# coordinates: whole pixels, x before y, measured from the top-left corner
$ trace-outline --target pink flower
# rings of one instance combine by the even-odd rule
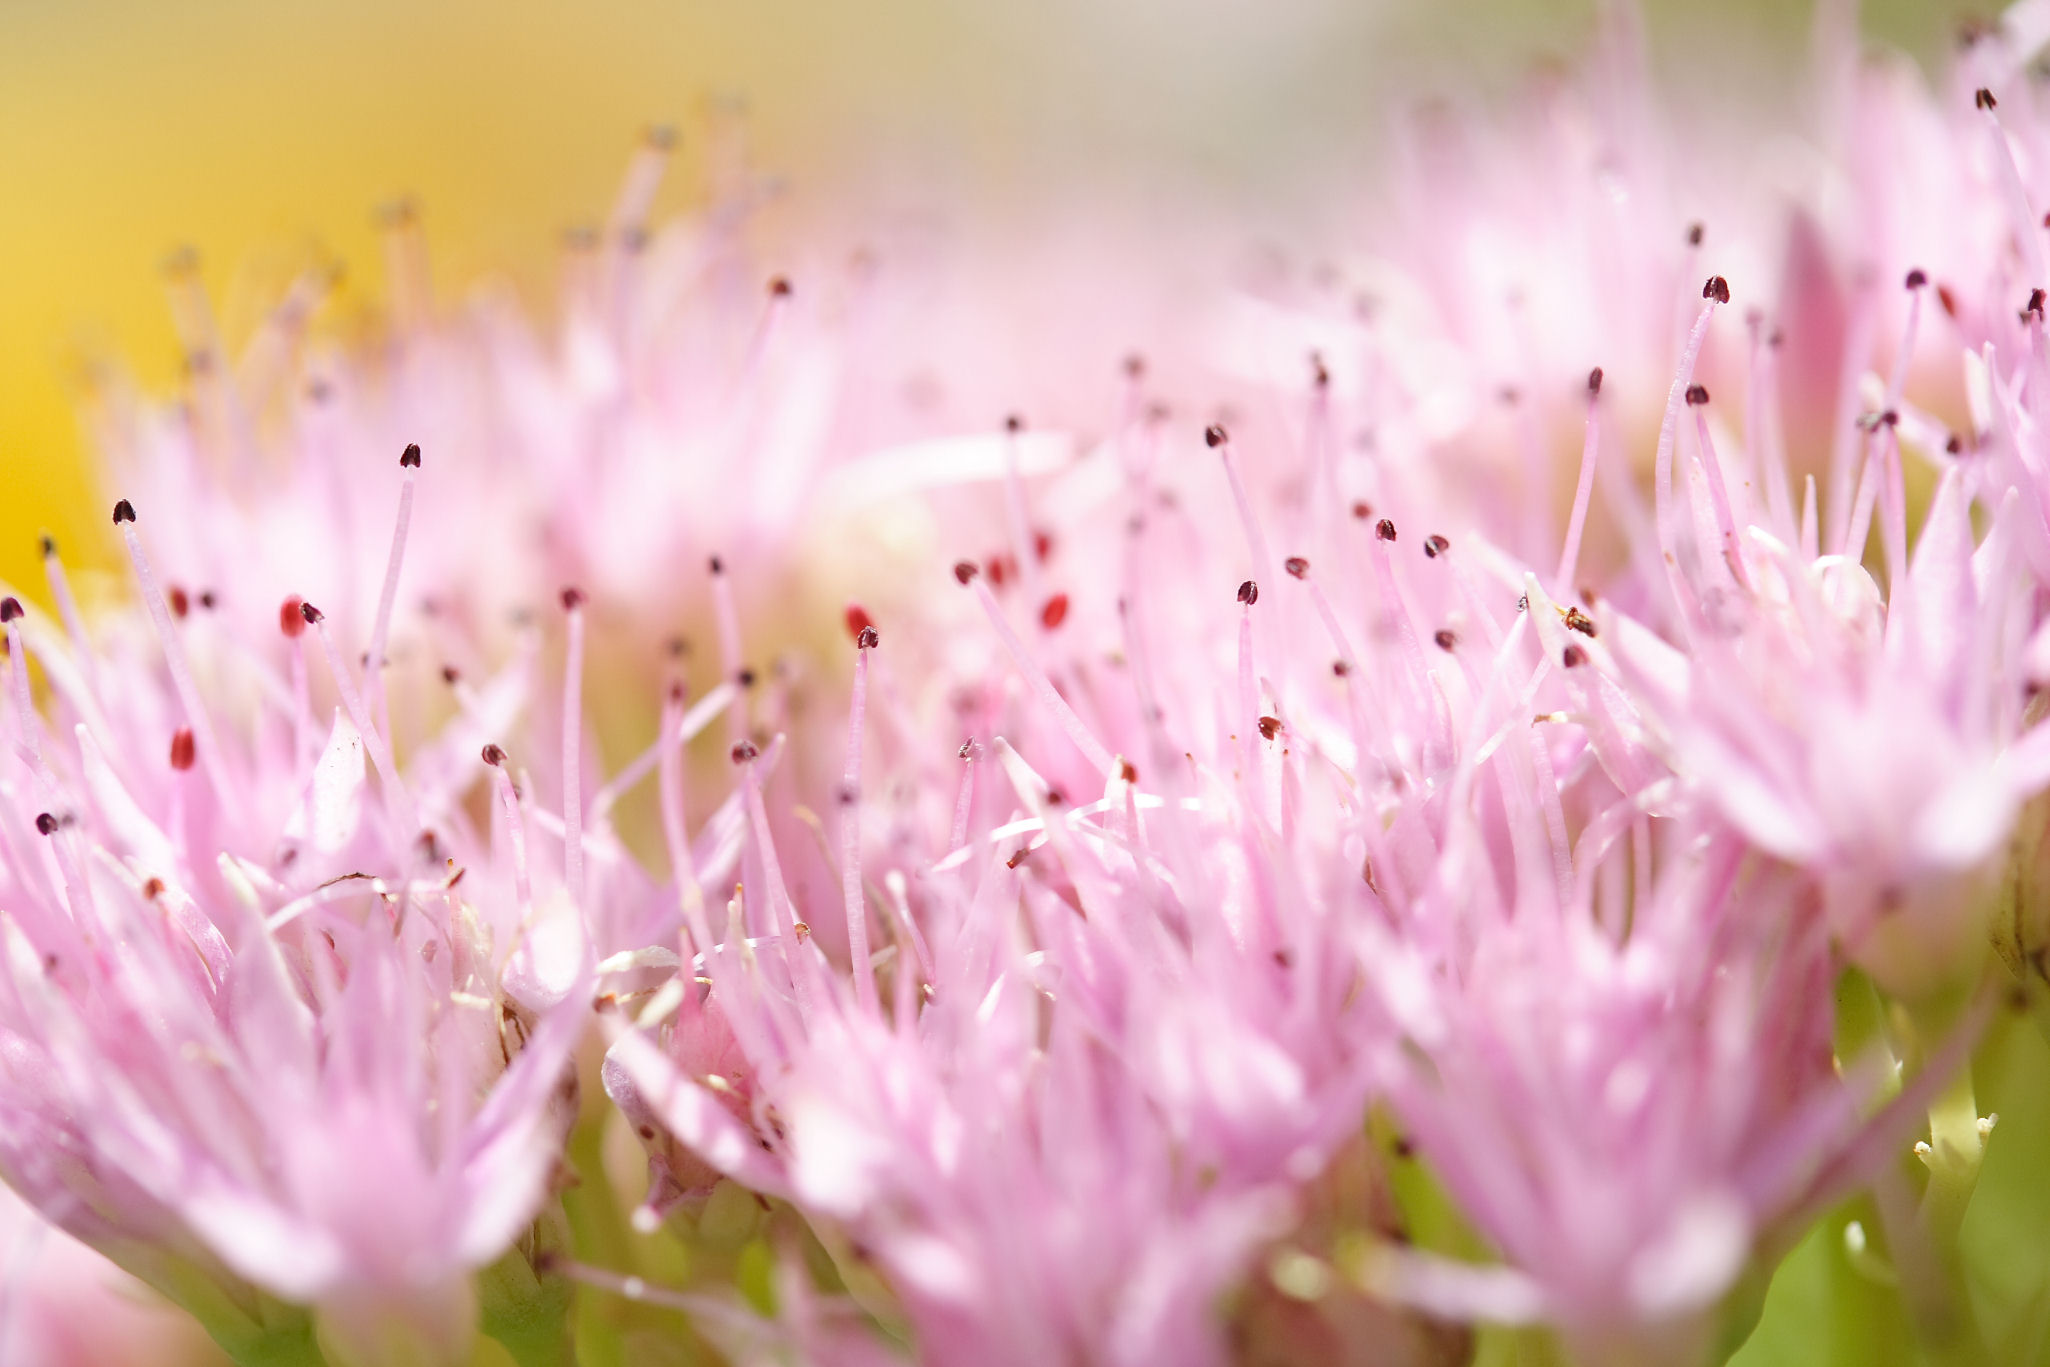
[[[1209,1306],[1293,1220],[1293,1188],[1319,1172],[1351,1135],[1365,1098],[1367,1025],[1337,912],[1322,912],[1258,815],[1231,802],[1220,774],[1201,803],[1164,803],[1112,769],[1103,802],[1058,795],[1001,739],[966,751],[964,806],[1016,817],[958,827],[954,853],[921,869],[890,872],[884,907],[849,906],[854,925],[888,923],[886,999],[828,969],[810,927],[837,911],[794,904],[769,836],[752,753],[737,753],[765,894],[735,895],[723,938],[701,919],[691,931],[708,994],[686,982],[666,993],[612,1048],[606,1085],[652,1146],[662,1204],[710,1184],[699,1165],[800,1205],[838,1257],[885,1274],[928,1361],[1219,1361],[1223,1346]],[[841,819],[859,819],[857,765]],[[860,876],[858,848],[842,870]],[[744,923],[767,933],[741,942]]]
[[[524,1240],[547,1195],[569,1114],[561,1088],[584,1014],[582,930],[552,937],[529,901],[490,896],[494,884],[527,883],[522,853],[472,826],[457,800],[484,766],[456,766],[446,748],[486,716],[503,723],[506,700],[480,701],[396,766],[378,692],[367,695],[315,605],[177,600],[151,574],[135,509],[124,499],[115,518],[132,547],[161,659],[144,657],[148,635],[116,621],[104,649],[7,599],[6,755],[0,758],[0,880],[6,972],[0,996],[0,1159],[14,1185],[48,1218],[189,1307],[232,1352],[311,1332],[282,1302],[314,1309],[319,1339],[334,1362],[463,1361],[476,1323],[470,1275]],[[330,726],[315,726],[307,660],[317,649],[342,700]],[[48,721],[30,705],[31,659],[54,699]]]

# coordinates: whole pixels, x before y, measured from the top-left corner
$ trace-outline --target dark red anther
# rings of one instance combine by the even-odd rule
[[[1352,504],[1351,511],[1353,517],[1358,520],[1368,520],[1373,516],[1373,510],[1371,505],[1363,501],[1357,501]]]
[[[213,590],[202,590],[197,597],[197,604],[203,611],[212,611],[217,605],[217,598]]]
[[[1250,606],[1257,602],[1259,592],[1256,582],[1250,579],[1242,582],[1237,591],[1237,601],[1242,604]]]
[[[1057,593],[1046,600],[1040,611],[1040,619],[1044,628],[1051,630],[1059,627],[1066,618],[1069,608],[1069,599],[1066,593]]]
[[[324,621],[324,613],[311,603],[302,601],[299,605],[299,613],[306,625],[316,625]]]
[[[1954,433],[1947,438],[1945,449],[1947,453],[1954,456],[1962,453],[1963,445],[1961,437]]]
[[[186,591],[179,585],[170,585],[167,591],[167,601],[173,616],[182,620],[188,615],[190,608],[190,601]]]
[[[170,744],[169,758],[172,769],[182,772],[192,769],[196,756],[196,748],[194,734],[190,729],[181,728],[175,731]]]
[[[1440,629],[1434,635],[1434,641],[1440,649],[1449,653],[1456,647],[1458,640],[1456,633],[1450,629]]]
[[[1258,719],[1257,726],[1262,739],[1273,741],[1283,728],[1282,722],[1276,717],[1263,715]]]
[[[758,756],[758,749],[752,740],[743,739],[733,745],[730,752],[731,761],[736,765],[743,765],[754,761]]]
[[[722,575],[724,571],[723,559],[715,554],[708,558],[708,568],[710,573],[715,576]]]
[[[502,747],[495,743],[488,743],[482,747],[481,756],[483,762],[492,767],[501,767],[508,756]]]
[[[1351,673],[1351,667],[1344,659],[1334,660],[1331,667],[1334,677],[1345,678]]]
[[[1997,100],[1989,89],[1982,87],[1976,90],[1974,98],[1976,109],[1990,111],[1997,107]]]
[[[1137,770],[1131,762],[1120,757],[1119,763],[1120,767],[1120,777],[1127,785],[1136,784],[1138,777]]]
[[[130,502],[124,498],[117,502],[113,510],[113,520],[116,525],[136,522],[135,510]]]
[[[1927,284],[1928,278],[1925,271],[1919,268],[1909,270],[1905,278],[1905,287],[1910,290],[1920,289]]]
[[[1685,396],[1686,403],[1690,406],[1697,406],[1706,405],[1709,401],[1709,394],[1704,385],[1694,384],[1688,387]]]
[[[966,585],[972,582],[979,572],[977,566],[971,561],[962,560],[956,562],[953,568],[953,574],[959,584]]]
[[[146,881],[142,891],[146,899],[153,901],[160,897],[166,889],[166,885],[161,878],[153,876]]]
[[[586,601],[586,595],[578,588],[572,586],[563,588],[560,593],[560,602],[565,611],[576,611],[583,607]]]
[[[1222,425],[1212,424],[1206,427],[1204,434],[1206,445],[1213,448],[1223,445],[1228,439],[1226,431]]]
[[[1564,625],[1570,630],[1576,631],[1591,638],[1598,636],[1598,629],[1594,621],[1577,606],[1568,609],[1564,618]]]
[[[443,665],[440,672],[443,683],[452,686],[458,682],[461,676],[459,670],[453,665]]]
[[[59,828],[59,822],[52,814],[45,812],[37,815],[35,819],[36,828],[41,835],[48,836],[53,835]]]
[[[1309,570],[1309,563],[1305,558],[1297,556],[1288,558],[1284,563],[1284,567],[1289,575],[1300,580],[1306,578]]]
[[[421,450],[418,444],[414,443],[406,446],[400,457],[400,464],[402,468],[410,468],[417,469],[421,467],[422,461]]]
[[[1587,390],[1591,396],[1598,395],[1601,391],[1604,375],[1601,366],[1596,366],[1589,371],[1587,382]]]
[[[772,298],[789,298],[794,290],[787,276],[777,275],[771,279],[768,285],[768,292]]]
[[[1004,420],[1004,428],[1007,433],[1015,435],[1024,429],[1025,423],[1022,415],[1014,413],[1006,416]]]
[[[856,643],[859,650],[868,650],[876,648],[879,644],[879,634],[873,626],[864,626],[857,635]]]
[[[757,681],[757,674],[752,667],[743,666],[736,674],[736,681],[742,689],[752,689]]]
[[[1427,558],[1435,558],[1449,550],[1449,540],[1440,534],[1432,534],[1425,539],[1424,550]]]
[[[1577,645],[1568,644],[1562,652],[1562,663],[1565,668],[1571,669],[1583,665],[1587,659],[1585,651]]]
[[[1700,247],[1705,235],[1705,226],[1698,221],[1689,226],[1686,236],[1687,244],[1691,247]]]
[[[1397,530],[1392,520],[1384,518],[1377,523],[1376,530],[1376,536],[1378,540],[1392,543],[1397,540]]]
[[[1731,297],[1726,280],[1719,275],[1709,277],[1703,288],[1703,297],[1719,303],[1728,303]]]
[[[0,600],[0,625],[11,622],[24,617],[24,610],[18,599],[11,595]]]

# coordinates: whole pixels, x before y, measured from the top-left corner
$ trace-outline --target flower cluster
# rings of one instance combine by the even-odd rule
[[[0,1172],[39,1212],[189,1309],[238,1362],[463,1363],[480,1328],[527,1367],[666,1338],[740,1362],[1461,1363],[1511,1329],[1594,1365],[1720,1361],[1747,1333],[1772,1268],[1825,1211],[1862,1192],[1883,1219],[1852,1250],[1938,1351],[1987,1357],[1956,1247],[1993,1122],[1976,1110],[1968,1056],[1996,1009],[2050,1000],[2042,792],[2050,786],[2050,470],[2045,227],[2031,194],[2050,135],[2025,81],[2033,9],[1973,43],[1939,94],[1823,34],[1824,118],[1775,193],[1700,191],[1631,82],[1557,94],[1510,129],[1429,122],[1374,257],[1219,299],[1231,355],[1172,354],[1211,387],[1190,400],[1132,359],[1116,407],[1041,416],[1100,437],[1050,443],[1024,424],[873,457],[847,338],[781,279],[743,306],[731,204],[654,236],[646,212],[668,140],[649,140],[603,236],[580,255],[550,344],[504,309],[435,318],[400,215],[393,333],[374,355],[309,342],[317,280],[298,288],[232,369],[190,281],[177,285],[193,365],[183,403],[112,408],[106,428],[140,608],[88,619],[48,547],[50,613],[8,596],[0,764]],[[816,597],[822,473],[861,460],[935,554],[894,556],[870,607]],[[718,640],[716,676],[694,696],[687,653],[649,648],[695,618]]]

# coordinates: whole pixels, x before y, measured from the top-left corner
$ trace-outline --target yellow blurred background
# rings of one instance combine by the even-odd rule
[[[952,0],[799,3],[795,0],[596,0],[582,5],[384,0],[203,0],[174,4],[0,0],[0,578],[36,591],[35,532],[52,530],[74,560],[103,563],[109,546],[76,415],[86,363],[116,357],[153,388],[170,383],[178,366],[158,265],[175,245],[193,245],[234,343],[286,266],[337,257],[359,299],[382,290],[372,208],[403,193],[421,201],[443,301],[483,275],[507,276],[544,309],[559,230],[602,213],[636,129],[654,119],[681,124],[686,157],[667,205],[687,198],[693,114],[710,98],[745,97],[758,163],[783,172],[816,212],[902,192],[1014,218],[1105,189],[1276,221],[1372,160],[1376,124],[1403,92],[1495,78],[1532,59],[1574,52],[1592,24],[1593,0],[1434,3],[1418,0],[1050,0],[1007,6]],[[1775,0],[1692,0],[1651,6],[1660,67],[1682,86],[1789,76],[1807,10]],[[1892,0],[1867,7],[1867,27],[1890,41],[1930,53],[1973,5]],[[1767,55],[1751,63],[1716,57],[1736,48]]]

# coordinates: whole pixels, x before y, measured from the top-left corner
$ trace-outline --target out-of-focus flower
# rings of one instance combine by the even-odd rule
[[[0,1192],[0,1299],[0,1355],[22,1367],[108,1367],[135,1362],[200,1364],[218,1361],[195,1324],[73,1238],[54,1229],[10,1192]]]
[[[330,607],[338,627],[366,637],[386,549],[390,490],[372,471],[409,440],[435,453],[419,493],[411,552],[422,591],[399,601],[391,621],[401,639],[416,635],[429,615],[501,639],[516,611],[536,609],[568,582],[643,623],[672,623],[710,555],[786,569],[780,550],[824,463],[859,424],[840,383],[860,314],[858,270],[840,282],[752,274],[744,228],[762,188],[738,183],[705,213],[658,229],[648,219],[673,140],[666,128],[647,135],[604,227],[568,237],[559,318],[550,329],[530,322],[511,298],[490,292],[454,315],[437,311],[429,288],[424,230],[410,205],[387,212],[390,322],[374,342],[346,343],[311,330],[331,282],[317,270],[293,286],[237,357],[229,355],[195,271],[180,257],[167,268],[187,363],[186,394],[164,405],[111,388],[100,410],[99,442],[124,489],[160,512],[159,559],[172,582],[218,588],[235,582],[262,594],[299,592]]]

